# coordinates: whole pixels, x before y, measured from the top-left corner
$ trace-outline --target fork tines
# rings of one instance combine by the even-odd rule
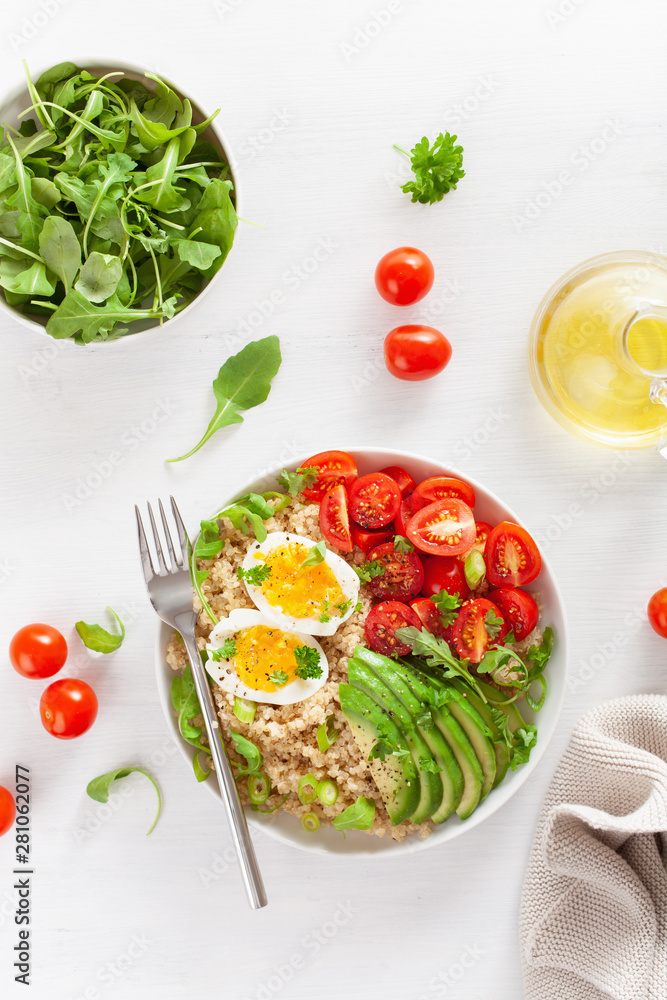
[[[187,537],[183,521],[173,496],[169,498],[176,527],[177,545],[174,545],[162,501],[158,498],[158,503],[169,562],[165,560],[162,543],[151,504],[147,503],[148,513],[152,529],[155,549],[157,556],[157,570],[149,546],[139,508],[135,504],[141,560],[144,576],[147,583],[155,576],[165,576],[183,569],[187,558]]]

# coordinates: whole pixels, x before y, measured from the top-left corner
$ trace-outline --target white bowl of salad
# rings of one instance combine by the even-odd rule
[[[379,448],[351,448],[322,452],[245,485],[205,519],[194,547],[199,642],[211,680],[227,751],[239,776],[239,788],[250,821],[280,841],[317,853],[370,854],[422,849],[457,837],[490,817],[518,790],[540,761],[556,729],[565,694],[567,632],[562,598],[551,570],[527,530],[512,512],[482,485],[420,455]],[[156,667],[160,699],[172,733],[200,781],[209,771],[205,744],[192,729],[192,704],[185,661],[176,636],[163,625],[157,638]],[[219,797],[214,775],[204,782]]]

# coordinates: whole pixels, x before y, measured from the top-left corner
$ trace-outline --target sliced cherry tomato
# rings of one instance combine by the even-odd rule
[[[412,508],[410,502],[410,497],[405,497],[402,500],[397,514],[394,521],[397,534],[407,537],[407,526],[413,515]]]
[[[397,639],[395,633],[398,629],[411,626],[421,628],[421,621],[409,605],[394,601],[386,601],[374,606],[367,615],[365,623],[365,633],[370,646],[377,652],[387,655],[405,655],[411,651],[411,647]]]
[[[387,542],[373,549],[368,556],[369,562],[377,561],[384,567],[384,573],[374,577],[369,581],[369,586],[374,596],[386,600],[407,601],[415,596],[420,592],[424,579],[424,568],[418,555],[414,552],[402,552],[394,548],[393,542]]]
[[[419,618],[424,628],[433,634],[451,641],[451,635],[452,627],[443,624],[441,615],[433,601],[426,597],[419,597],[410,601],[410,606]]]
[[[667,588],[662,588],[652,595],[649,601],[647,610],[649,623],[655,632],[662,637],[667,638]]]
[[[23,676],[29,678],[46,678],[52,676],[60,670],[66,661],[68,652],[67,644],[63,635],[53,627],[43,624],[32,624],[22,627],[12,638],[9,649],[10,660],[15,670]]]
[[[402,467],[394,466],[390,466],[380,470],[380,472],[392,478],[397,484],[403,497],[411,495],[416,486],[416,482],[412,476]]]
[[[40,700],[40,715],[44,728],[52,735],[60,739],[73,739],[88,731],[95,721],[98,710],[98,701],[94,691],[86,682],[73,678],[66,678],[54,682],[45,689]]]
[[[399,511],[401,500],[401,493],[395,481],[388,476],[381,473],[373,473],[359,478],[352,485],[349,492],[349,507],[351,517],[363,528],[376,529],[388,525],[394,518]]]
[[[470,592],[465,576],[463,565],[458,558],[443,556],[435,556],[424,559],[424,581],[421,592],[427,597],[435,595],[444,589],[450,594],[458,594],[462,602],[466,599]]]
[[[446,366],[451,358],[452,350],[450,343],[441,332],[431,327],[418,325],[406,325],[392,329],[385,339],[384,344],[385,363],[389,372],[399,379],[415,381],[428,379],[440,373]]]
[[[494,527],[489,534],[485,545],[484,556],[487,568],[487,578],[494,587],[514,587],[523,586],[535,580],[541,570],[541,557],[535,542],[525,529],[511,522],[503,521]]]
[[[13,826],[16,815],[16,809],[14,797],[7,788],[0,786],[0,836],[6,834]]]
[[[497,606],[485,598],[476,598],[463,603],[453,627],[452,634],[454,647],[461,658],[467,658],[473,663],[479,663],[490,646],[501,642],[508,630],[507,626]],[[499,628],[487,619],[501,619],[502,624]]]
[[[319,511],[319,521],[321,529],[327,542],[342,551],[349,552],[353,551],[353,542],[349,522],[347,494],[344,485],[338,485],[325,494],[321,501]]]
[[[316,482],[303,490],[303,495],[309,499],[320,502],[322,497],[335,486],[341,484],[349,488],[357,476],[357,467],[355,461],[347,452],[333,450],[317,454],[304,461],[299,468],[317,468],[319,473]]]
[[[464,561],[468,554],[474,550],[477,550],[484,554],[487,539],[489,534],[492,529],[490,525],[486,522],[480,521],[476,521],[476,534],[475,539],[469,550],[457,557]]]
[[[417,485],[411,497],[412,508],[414,512],[435,501],[451,497],[459,499],[474,509],[476,497],[473,488],[467,483],[456,478],[440,476],[427,479]]]
[[[430,290],[434,281],[434,270],[432,262],[424,252],[412,247],[400,247],[384,255],[378,263],[375,273],[376,288],[383,299],[393,305],[404,306],[412,304],[422,299]]]
[[[473,513],[470,507],[455,497],[434,502],[416,512],[407,524],[407,537],[418,548],[428,554],[453,556],[465,551],[469,548],[475,536],[475,525]]]
[[[497,589],[489,593],[488,597],[499,609],[502,616],[513,632],[517,642],[525,639],[535,627],[539,619],[539,610],[537,604],[532,596],[523,590],[511,588]]]
[[[387,541],[392,541],[394,537],[394,532],[391,525],[387,526],[387,529],[379,529],[375,531],[365,530],[353,524],[351,528],[353,543],[365,553]]]

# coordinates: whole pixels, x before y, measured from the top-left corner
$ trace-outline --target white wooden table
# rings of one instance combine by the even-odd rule
[[[95,728],[77,743],[57,742],[43,731],[35,711],[42,686],[17,676],[2,653],[0,684],[0,783],[10,783],[16,761],[31,767],[33,787],[33,999],[171,1000],[188,992],[237,1000],[454,997],[458,1000],[517,1000],[522,995],[517,943],[517,912],[524,867],[543,795],[575,720],[603,699],[632,692],[667,691],[666,644],[649,630],[644,611],[648,596],[666,582],[665,469],[657,453],[617,454],[572,439],[541,411],[525,368],[527,327],[542,293],[561,272],[593,254],[623,248],[665,249],[667,238],[665,9],[659,0],[506,0],[456,4],[433,0],[322,3],[258,0],[93,4],[77,0],[16,0],[3,13],[0,93],[20,82],[22,56],[37,70],[64,59],[94,56],[140,63],[173,79],[209,108],[222,107],[220,122],[236,153],[244,194],[244,215],[266,229],[243,225],[219,286],[190,316],[162,333],[89,348],[59,347],[4,317],[1,322],[0,423],[2,427],[1,650],[21,624],[44,620],[62,629],[71,645],[68,672],[91,681],[102,706]],[[170,738],[156,698],[153,664],[155,619],[146,602],[137,560],[132,503],[174,492],[191,527],[230,489],[278,461],[343,440],[422,451],[482,480],[532,526],[561,582],[571,625],[570,689],[559,732],[536,774],[495,818],[444,847],[385,860],[318,859],[260,837],[258,849],[270,897],[270,907],[256,914],[247,908],[219,806],[195,781]],[[181,466],[163,463],[195,442],[212,412],[211,382],[223,360],[247,338],[278,333],[285,359],[268,402]],[[460,134],[468,176],[440,205],[414,206],[398,189],[406,164],[393,148],[448,128]],[[442,329],[453,343],[453,360],[443,376],[418,386],[393,380],[383,368],[382,341],[390,327],[418,318]],[[374,265],[386,251],[403,243],[423,247],[436,264],[436,286],[421,306],[400,312],[380,300],[373,286]],[[132,760],[153,771],[165,792],[164,814],[151,838],[145,838],[154,800],[141,778],[129,779],[115,810],[102,810],[84,794],[89,778]],[[26,996],[13,982],[12,843],[0,840],[0,996]],[[101,621],[109,604],[127,621],[127,641],[113,657],[92,659],[73,632],[75,620]]]

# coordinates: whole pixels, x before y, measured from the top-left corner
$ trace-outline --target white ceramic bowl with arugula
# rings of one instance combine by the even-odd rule
[[[524,720],[537,726],[537,742],[528,761],[516,770],[507,772],[505,779],[477,807],[465,822],[453,815],[438,827],[425,839],[413,834],[400,843],[351,830],[344,836],[330,826],[322,825],[315,834],[306,831],[296,816],[280,811],[265,817],[248,811],[249,823],[282,842],[316,853],[359,854],[399,854],[434,846],[458,837],[487,819],[512,797],[539,764],[557,727],[566,690],[567,631],[563,603],[558,586],[547,562],[543,559],[539,579],[527,589],[539,592],[543,626],[550,626],[555,634],[554,650],[547,667],[548,683],[547,696],[538,714],[521,702],[521,710]],[[379,448],[346,448],[356,461],[360,476],[388,466],[405,467],[417,481],[434,476],[450,475],[458,478],[458,473],[437,462],[420,455]],[[173,672],[166,662],[165,652],[171,633],[163,624],[158,631],[156,649],[156,671],[159,696],[169,727],[185,758],[192,763],[195,752],[181,737],[170,697]],[[476,495],[475,517],[493,524],[503,521],[522,523],[495,495],[466,475],[465,480],[474,488]],[[273,472],[243,486],[227,497],[221,497],[221,505],[252,492],[257,493],[276,488],[276,478],[282,470],[279,466]],[[214,795],[219,798],[217,783],[212,779],[204,782]],[[305,459],[290,466],[291,471],[300,467]]]
[[[161,329],[190,311],[220,277],[235,234],[240,191],[228,145],[214,120],[183,92],[156,74],[147,75],[140,67],[104,60],[86,60],[52,67],[34,76],[39,94],[31,80],[8,96],[0,107],[5,137],[0,147],[0,309],[41,334],[84,343]],[[40,105],[19,119],[18,115],[34,104]]]

